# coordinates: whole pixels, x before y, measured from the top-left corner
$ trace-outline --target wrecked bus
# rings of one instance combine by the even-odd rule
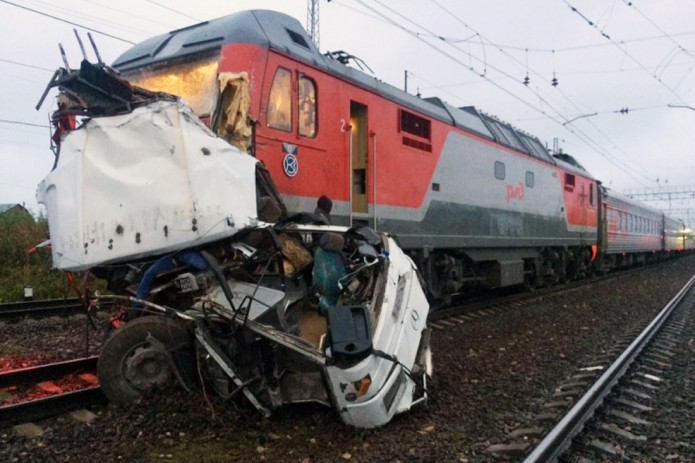
[[[361,225],[353,228],[322,225],[312,213],[289,216],[265,167],[258,160],[209,130],[184,101],[172,95],[148,91],[128,84],[107,67],[83,61],[79,69],[61,68],[48,86],[60,89],[58,110],[54,114],[57,146],[55,167],[39,185],[37,197],[46,208],[55,267],[69,271],[90,271],[107,281],[112,294],[97,296],[97,301],[114,300],[119,309],[111,321],[114,329],[102,347],[97,369],[101,387],[111,402],[133,404],[149,391],[177,384],[190,391],[201,390],[200,379],[223,398],[247,401],[266,417],[282,405],[313,401],[333,408],[347,425],[368,428],[385,424],[396,414],[426,400],[431,365],[427,319],[429,307],[415,266],[392,237]]]

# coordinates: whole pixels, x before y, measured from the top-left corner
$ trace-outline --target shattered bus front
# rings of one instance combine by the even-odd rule
[[[62,73],[56,84],[70,99],[58,116],[75,115],[83,119],[60,134],[56,166],[39,186],[38,197],[47,209],[55,267],[71,271],[89,270],[106,280],[113,294],[99,298],[115,300],[119,311],[111,320],[113,331],[102,347],[98,370],[102,391],[115,403],[133,403],[149,391],[178,383],[190,391],[198,389],[200,378],[223,398],[244,400],[266,416],[281,406],[309,401],[334,407],[344,422],[361,428],[386,424],[393,416],[426,399],[426,379],[430,373],[429,334],[426,323],[429,308],[415,266],[392,237],[369,229],[321,226],[311,213],[289,218],[266,169],[256,159],[208,130],[184,102],[167,95],[141,93],[134,87],[131,101],[112,100],[98,92],[98,111],[93,111],[74,93],[90,86],[67,85],[74,80],[94,77],[77,71]]]

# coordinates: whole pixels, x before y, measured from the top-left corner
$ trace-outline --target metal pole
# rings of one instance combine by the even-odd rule
[[[377,144],[376,142],[377,138],[375,133],[372,133],[373,143],[373,191],[373,206],[374,226],[374,230],[378,232],[377,217]]]
[[[348,132],[349,134],[349,173],[348,177],[349,185],[349,221],[348,226],[351,227],[353,218],[353,133],[354,127],[350,123]]]

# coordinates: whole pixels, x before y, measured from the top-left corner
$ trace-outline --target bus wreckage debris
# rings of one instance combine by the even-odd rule
[[[136,403],[146,392],[179,384],[194,390],[200,377],[224,399],[247,400],[265,417],[286,404],[313,402],[332,407],[346,424],[367,428],[379,426],[427,398],[427,378],[432,374],[427,320],[429,308],[416,267],[391,236],[363,227],[322,226],[312,213],[290,217],[265,167],[255,158],[228,143],[205,127],[185,103],[173,96],[144,91],[123,81],[107,67],[83,61],[79,70],[59,69],[48,86],[60,88],[61,105],[53,121],[68,113],[82,119],[59,133],[57,164],[39,186],[37,197],[46,206],[55,267],[72,271],[88,270],[107,281],[111,294],[99,298],[115,300],[120,314],[110,320],[114,329],[102,348],[97,372],[105,395],[116,404]]]

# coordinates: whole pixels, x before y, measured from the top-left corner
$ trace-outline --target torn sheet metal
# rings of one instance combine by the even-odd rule
[[[46,206],[50,229],[54,264],[59,269],[77,271],[101,264],[134,259],[214,241],[235,234],[239,229],[257,223],[255,175],[256,160],[216,136],[206,128],[184,103],[176,101],[156,101],[126,114],[89,119],[81,128],[68,132],[62,141],[58,166],[40,183],[37,194],[38,201]]]
[[[295,223],[290,220],[274,225],[262,224],[229,238],[178,254],[178,267],[168,255],[144,269],[136,291],[138,299],[124,298],[131,303],[120,307],[113,333],[101,348],[98,371],[102,391],[112,402],[134,405],[151,389],[173,386],[173,379],[191,386],[205,380],[203,391],[214,391],[226,400],[242,394],[264,417],[286,405],[311,402],[333,407],[345,424],[368,429],[386,424],[395,416],[427,401],[427,382],[432,372],[427,320],[429,306],[412,260],[400,249],[393,238],[364,227],[344,228]],[[138,276],[109,266],[110,287],[123,287]],[[160,374],[153,375],[138,366],[145,362]],[[289,260],[297,273],[291,275],[283,271]],[[150,284],[156,274],[160,290],[153,289]]]
[[[250,102],[249,81],[247,72],[237,73],[225,72],[218,75],[220,95],[220,109],[218,113],[219,121],[215,124],[218,135],[227,140],[233,145],[245,152],[249,152],[251,146],[252,130],[248,115]]]

